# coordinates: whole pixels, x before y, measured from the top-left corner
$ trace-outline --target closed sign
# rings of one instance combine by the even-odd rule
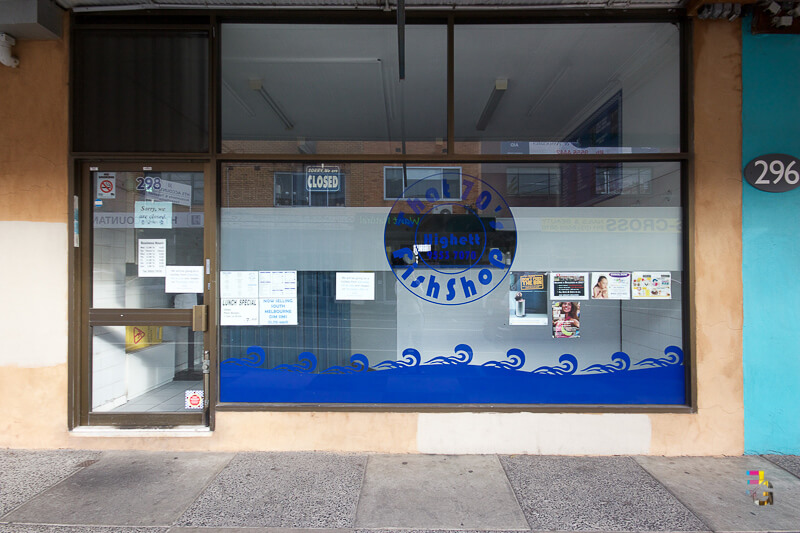
[[[340,183],[341,175],[339,167],[320,167],[308,167],[306,170],[306,189],[310,192],[335,192],[340,190]]]
[[[784,154],[767,154],[756,158],[749,162],[744,170],[744,176],[747,182],[760,190],[768,192],[785,192],[800,186],[800,160],[793,156]]]

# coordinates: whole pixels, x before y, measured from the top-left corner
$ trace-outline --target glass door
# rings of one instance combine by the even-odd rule
[[[86,329],[83,349],[82,410],[89,424],[147,426],[197,425],[207,423],[209,391],[207,337],[207,302],[210,286],[211,262],[205,248],[205,173],[202,166],[190,165],[142,166],[138,165],[104,164],[84,168],[83,206],[90,213],[89,232],[83,231],[83,293]]]

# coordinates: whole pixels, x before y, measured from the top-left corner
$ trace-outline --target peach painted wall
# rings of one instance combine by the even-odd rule
[[[0,218],[0,247],[3,259],[0,263],[0,397],[0,446],[31,447],[63,446],[66,441],[67,419],[67,387],[68,249],[67,245],[68,189],[68,46],[65,38],[57,41],[18,41],[12,52],[21,60],[17,69],[0,66]]]

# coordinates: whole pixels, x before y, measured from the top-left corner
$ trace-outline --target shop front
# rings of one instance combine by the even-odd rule
[[[198,12],[137,15],[77,12],[70,17],[70,172],[69,433],[53,440],[71,446],[151,447],[153,437],[175,449],[322,449],[410,452],[699,453],[738,449],[735,428],[716,444],[710,435],[737,422],[718,418],[699,399],[727,395],[721,383],[698,384],[712,350],[693,310],[711,294],[696,283],[709,269],[696,240],[698,219],[720,218],[720,211],[698,214],[697,202],[716,188],[715,172],[696,185],[697,167],[708,157],[692,143],[698,136],[691,103],[707,97],[696,89],[697,64],[726,50],[728,33],[714,35],[720,49],[693,46],[692,22],[673,11],[612,12],[588,19],[561,12],[408,10],[400,22],[395,11]],[[722,80],[710,92],[735,94]],[[191,433],[208,439],[177,439]],[[712,23],[701,35],[720,31]]]

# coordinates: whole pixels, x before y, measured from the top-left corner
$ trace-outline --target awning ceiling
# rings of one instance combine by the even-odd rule
[[[65,9],[84,10],[99,10],[197,8],[217,8],[221,9],[242,8],[264,9],[271,8],[302,9],[343,9],[348,8],[371,9],[396,9],[397,0],[209,0],[56,0],[57,4]],[[685,7],[687,0],[406,0],[405,5],[407,10],[422,9],[436,9],[530,8],[615,9],[661,9]]]

